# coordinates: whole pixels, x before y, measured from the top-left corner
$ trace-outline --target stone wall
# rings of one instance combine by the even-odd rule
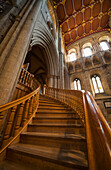
[[[110,43],[111,34],[107,32],[102,32],[97,34],[96,34],[80,40],[71,46],[69,49],[73,48],[81,50],[81,55],[79,55],[80,53],[78,50],[77,54],[77,58],[75,61],[71,62],[68,63],[69,73],[70,71],[70,76],[71,88],[74,89],[74,85],[73,83],[75,78],[78,78],[80,81],[82,90],[90,91],[93,95],[104,115],[109,123],[110,125],[111,123],[111,109],[108,105],[108,107],[105,107],[105,102],[107,105],[107,102],[111,102],[111,52],[110,48],[108,51],[103,51],[100,49],[99,42],[100,39],[105,40],[101,37],[109,37],[109,45]],[[91,78],[92,75],[97,75],[100,77],[104,91],[104,93],[101,93],[95,94],[92,83]],[[94,50],[93,51],[93,55],[88,57],[85,57],[83,56],[82,47],[85,43],[88,43],[89,41],[92,45]],[[79,46],[81,48],[76,48]]]

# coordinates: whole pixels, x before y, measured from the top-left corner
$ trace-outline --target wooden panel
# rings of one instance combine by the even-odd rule
[[[67,22],[65,22],[62,26],[62,32],[67,32],[68,28]]]
[[[87,33],[87,35],[90,31],[91,27],[91,25],[89,21],[87,24],[86,22],[85,29],[85,33]]]
[[[76,39],[76,31],[75,30],[71,32],[71,35],[72,39]]]
[[[89,19],[91,16],[91,8],[87,8],[84,12],[84,17],[85,21],[89,20]]]
[[[65,17],[65,13],[63,5],[62,4],[57,7],[57,12],[58,18],[59,20],[63,20]]]
[[[99,25],[103,28],[105,28],[107,25],[109,16],[108,15],[104,15],[101,19],[101,24]]]
[[[81,26],[77,29],[79,30],[77,31],[79,36],[82,36],[83,32],[83,26]]]
[[[106,12],[110,7],[111,9],[111,0],[105,0],[103,3],[102,12]]]
[[[99,3],[97,4],[95,4],[93,8],[93,17],[94,17],[98,16],[100,12],[101,4]]]
[[[79,1],[74,0],[74,2],[75,10],[78,11],[82,6],[82,0],[77,0]]]
[[[68,34],[66,34],[64,38],[67,43],[70,41],[70,35]]]
[[[90,4],[90,0],[84,0],[84,2],[83,2],[85,6]]]
[[[76,19],[77,25],[80,25],[81,24],[83,20],[83,15],[81,11],[78,15],[77,13]]]
[[[74,28],[75,24],[74,18],[72,17],[71,17],[68,22],[69,24],[70,29]]]
[[[99,26],[99,19],[95,19],[92,24],[92,29],[93,31],[97,30],[97,29]]]
[[[66,0],[65,5],[67,15],[70,16],[73,12],[72,0]]]

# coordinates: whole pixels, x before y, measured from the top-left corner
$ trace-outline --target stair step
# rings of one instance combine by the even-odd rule
[[[33,169],[35,166],[35,169],[46,169],[50,170],[54,168],[58,170],[62,169],[69,170],[70,168],[75,169],[73,168],[82,169],[87,169],[88,166],[84,152],[79,151],[75,150],[70,150],[72,151],[62,149],[60,148],[53,148],[42,146],[38,146],[25,144],[17,144],[12,146],[11,145],[8,149],[7,154],[7,159],[19,163],[23,163],[24,165],[26,164]]]
[[[39,109],[42,110],[58,110],[56,111],[61,110],[67,110],[71,111],[73,109],[66,107],[68,108],[61,106],[62,107],[58,107],[52,106],[54,107],[46,106],[39,106],[38,111]]]
[[[29,124],[28,127],[28,131],[33,132],[44,132],[59,133],[63,132],[66,133],[81,134],[85,134],[85,130],[83,126],[84,125],[78,124],[56,124],[52,123],[52,124],[47,123],[49,124],[34,123],[33,124]]]
[[[70,109],[50,109],[46,108],[44,109],[40,108],[42,109],[38,108],[37,112],[39,113],[43,112],[41,113],[51,113],[49,112],[54,113],[58,113],[56,114],[61,113],[74,113],[74,111]]]
[[[57,104],[55,104],[43,103],[39,103],[39,108],[42,107],[47,107],[45,108],[50,107],[58,108],[56,107],[60,108],[58,107],[63,108],[68,108],[68,106],[63,105],[55,103]]]
[[[40,116],[41,116],[45,117],[43,116],[48,117],[64,117],[62,118],[67,117],[69,117],[72,118],[70,117],[74,118],[79,116],[75,113],[71,113],[63,112],[60,113],[56,112],[36,112],[35,117]]]
[[[62,118],[60,117],[65,118],[69,119],[68,118],[80,119],[78,115],[76,114],[70,113],[72,114],[67,113],[69,114],[65,113],[67,114],[60,113],[62,114],[58,113],[60,114],[52,113],[54,114],[50,113],[36,113],[35,116],[35,118],[56,118],[54,119],[58,118]]]
[[[65,117],[67,118],[59,117],[60,118],[56,117],[43,117],[37,116],[39,117],[34,117],[32,120],[33,123],[44,123],[42,122],[47,123],[66,123],[68,124],[75,123],[73,124],[82,123],[80,119],[75,117],[76,118],[71,118]]]
[[[80,135],[71,134],[57,133],[48,133],[32,132],[23,132],[25,133],[21,134],[20,141],[21,143],[28,144],[44,146],[62,148],[71,150],[71,149],[80,150],[86,152],[86,138],[82,135],[78,134]]]

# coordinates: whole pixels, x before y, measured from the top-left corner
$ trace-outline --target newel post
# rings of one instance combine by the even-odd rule
[[[43,95],[45,95],[46,91],[46,84],[44,84],[43,89]]]

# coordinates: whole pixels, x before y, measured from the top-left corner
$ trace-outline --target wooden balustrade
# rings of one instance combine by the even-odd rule
[[[33,75],[26,70],[22,68],[21,73],[19,79],[19,81],[18,82],[25,85],[26,86],[32,88],[32,83],[33,85],[32,80],[33,82],[34,75]]]
[[[18,81],[15,91],[13,96],[12,101],[24,96],[28,94],[32,91],[36,89],[39,85],[39,82],[33,77],[35,76],[31,74],[26,70],[22,68]]]
[[[74,90],[66,90],[53,88],[45,86],[44,86],[43,90],[43,94],[47,96],[51,97],[64,103],[68,105],[77,112],[83,122],[86,129],[87,146],[88,154],[89,170],[110,170],[111,168],[111,130],[103,115],[92,96],[89,92]]]
[[[27,124],[30,119],[35,113],[37,109],[39,102],[39,97],[40,87],[38,87],[38,88],[29,94],[21,98],[4,105],[0,106],[0,140],[1,148],[5,147],[10,141],[11,140],[12,140],[14,136],[18,134],[21,129]],[[35,85],[34,86],[35,88]]]

